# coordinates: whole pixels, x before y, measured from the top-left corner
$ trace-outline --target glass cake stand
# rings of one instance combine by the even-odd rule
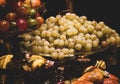
[[[75,54],[71,54],[65,55],[66,56],[62,59],[57,59],[51,58],[53,57],[49,54],[45,54],[43,53],[37,54],[43,57],[48,60],[54,61],[53,69],[54,67],[53,71],[55,75],[55,76],[51,78],[53,79],[47,79],[49,80],[45,81],[45,84],[53,84],[51,83],[58,84],[64,84],[64,77],[65,79],[64,75],[65,69],[67,67],[65,67],[68,62],[77,61],[81,63],[82,62],[86,63],[91,61],[91,59],[87,56],[92,55],[96,53],[105,51],[111,47],[107,47],[105,48],[100,48],[95,51],[89,52],[82,52],[76,51],[76,53]],[[27,53],[33,54],[34,53],[30,52],[27,50],[23,48],[21,48],[22,52]]]

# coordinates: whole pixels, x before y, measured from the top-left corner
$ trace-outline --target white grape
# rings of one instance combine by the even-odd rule
[[[100,31],[97,32],[97,37],[100,38],[103,36],[103,33]]]
[[[82,49],[82,45],[80,44],[76,44],[75,47],[76,50],[81,50]]]
[[[43,49],[43,53],[48,54],[49,52],[49,47],[48,46],[44,46]]]
[[[41,40],[41,37],[37,35],[34,37],[34,40],[39,41]]]
[[[50,53],[53,53],[55,50],[54,46],[53,48],[52,46],[49,50]]]
[[[49,46],[51,44],[47,41],[42,42],[44,43],[44,46]]]
[[[90,25],[89,24],[87,28],[88,32],[92,33],[94,30],[94,26]]]
[[[92,50],[92,44],[91,43],[87,43],[85,47],[85,50],[89,52]]]
[[[31,40],[32,36],[29,34],[24,34],[23,37],[25,41],[27,41]]]
[[[59,52],[58,54],[58,58],[61,59],[63,59],[65,57],[63,52]]]
[[[54,41],[54,45],[59,45],[59,39],[55,39]]]
[[[41,34],[41,37],[46,37],[47,31],[45,30],[43,30]]]
[[[110,39],[110,42],[114,44],[116,40],[115,37],[112,36],[108,39]]]
[[[51,35],[51,31],[47,30],[49,31],[46,31],[46,35],[47,37],[51,37],[52,33]]]
[[[41,46],[37,46],[38,52],[38,53],[42,53],[43,52],[43,48]]]
[[[58,53],[57,52],[53,52],[51,55],[52,58],[57,59],[58,55]]]
[[[59,40],[59,44],[57,45],[61,46],[64,46],[64,40]]]
[[[64,34],[60,35],[60,39],[65,40],[66,40],[66,35],[62,35]]]
[[[69,54],[74,54],[74,49],[69,49]]]
[[[60,36],[57,30],[54,30],[51,32],[52,36],[57,37],[59,37]]]
[[[64,26],[59,26],[59,29],[62,33],[65,29]]]
[[[98,47],[99,43],[99,41],[98,40],[94,40],[93,42],[92,40],[92,45],[94,48]]]
[[[90,37],[90,34],[85,34],[85,39],[90,39],[91,35]]]
[[[54,37],[50,37],[48,38],[49,42],[52,42],[50,43],[54,42],[55,38]]]
[[[40,31],[39,30],[35,30],[34,33],[34,35],[40,35]]]

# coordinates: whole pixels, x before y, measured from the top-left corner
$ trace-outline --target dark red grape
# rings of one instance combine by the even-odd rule
[[[0,23],[0,32],[7,32],[8,31],[10,26],[8,21],[4,20],[1,20]]]
[[[21,18],[19,19],[18,19],[16,23],[19,31],[24,31],[28,28],[28,24],[26,20],[26,19]]]

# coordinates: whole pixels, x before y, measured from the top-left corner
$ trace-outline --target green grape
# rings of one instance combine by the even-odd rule
[[[101,31],[102,27],[101,25],[97,24],[95,27],[95,28],[97,31]]]
[[[83,40],[81,40],[80,44],[83,46],[85,46],[87,42],[84,38]]]
[[[87,39],[86,42],[92,44],[92,40],[91,39]]]
[[[48,46],[44,46],[43,49],[43,53],[48,54],[49,52],[49,47]]]
[[[63,59],[65,56],[63,52],[59,52],[58,54],[58,58],[61,59]]]
[[[53,26],[56,24],[49,21],[48,23],[47,21],[47,29],[55,27]]]
[[[80,42],[84,39],[82,37],[78,36],[76,42],[77,43],[82,43]]]
[[[57,30],[53,30],[51,33],[53,37],[59,37],[60,35]]]
[[[82,24],[84,24],[85,20],[80,17],[78,21]]]
[[[74,49],[69,49],[69,54],[74,54]]]
[[[77,21],[78,22],[74,22],[74,27],[79,30],[79,29],[81,26],[81,24]]]
[[[96,38],[97,38],[95,34],[91,34],[90,39],[92,40],[96,40]]]
[[[59,31],[59,28],[56,24],[53,28],[53,30],[55,30]]]
[[[32,36],[29,34],[23,34],[23,37],[25,41],[27,41],[31,40]]]
[[[109,38],[111,43],[114,44],[116,41],[115,37],[112,36]]]
[[[76,35],[78,32],[78,30],[74,28],[72,29],[73,33],[72,35]]]
[[[50,22],[56,22],[56,18],[52,16],[50,16],[49,19]]]
[[[38,30],[34,30],[34,35],[40,35],[40,31]]]
[[[99,43],[99,40],[93,40],[92,42],[92,46],[95,48],[98,47]]]
[[[55,39],[54,41],[54,45],[59,45],[59,41],[61,41],[59,39]]]
[[[68,23],[64,23],[63,27],[64,25],[64,30],[67,30],[69,27],[70,26],[66,24]]]
[[[68,29],[66,32],[68,36],[71,36],[73,33],[71,29]]]
[[[69,54],[69,49],[67,48],[63,48],[61,51],[65,54],[67,54],[65,55]]]
[[[64,43],[65,46],[67,46],[69,42],[67,41],[69,40],[65,40]]]
[[[66,35],[62,34],[61,36],[60,34],[60,39],[65,40],[66,40]]]
[[[38,52],[38,53],[42,53],[43,52],[43,48],[41,46],[37,46]]]
[[[42,32],[43,31],[47,29],[47,25],[46,24],[42,24],[40,28],[37,29]]]
[[[91,43],[87,43],[85,47],[85,50],[89,52],[92,50],[92,44]]]
[[[32,51],[34,54],[38,54],[38,46],[32,46]]]
[[[84,38],[86,39],[90,39],[91,35],[90,37],[90,34],[85,34]]]
[[[54,42],[55,38],[54,37],[50,37],[48,38],[49,42],[52,42],[50,43]]]
[[[74,39],[73,38],[68,38],[68,42],[72,42],[70,43],[74,42]]]
[[[101,22],[97,23],[103,27],[105,25],[103,21],[99,21]]]
[[[76,44],[75,47],[76,50],[81,50],[82,49],[82,45],[80,44]]]
[[[51,55],[52,58],[57,59],[58,57],[58,53],[57,52],[53,52]]]
[[[92,21],[91,23],[94,27],[98,24],[97,23],[96,21]]]
[[[59,40],[59,44],[57,45],[61,46],[64,46],[64,40]]]
[[[66,13],[65,17],[68,19],[73,20],[74,19],[76,15],[72,13]]]
[[[41,37],[37,35],[34,37],[34,40],[39,41],[41,40]]]
[[[69,42],[68,47],[69,48],[74,48],[74,44],[75,45],[73,42]]]
[[[104,35],[103,34],[102,31],[98,31],[97,33],[97,37],[100,38]]]
[[[59,26],[59,29],[62,33],[65,29],[64,26]]]
[[[74,23],[72,21],[68,20],[66,22],[68,26],[73,27],[74,25]]]
[[[64,24],[64,20],[62,19],[60,19],[59,22],[60,25],[63,25]]]
[[[54,43],[50,43],[49,46],[50,47],[55,47]]]
[[[41,33],[41,37],[46,37],[47,31],[45,30],[44,29]]]
[[[47,37],[51,37],[51,35],[52,35],[50,30],[48,30],[47,32],[46,30],[46,35]]]
[[[50,53],[50,54],[54,52],[55,50],[55,48],[54,47],[50,47],[49,51]]]
[[[87,20],[87,17],[86,16],[82,16],[79,18],[85,21]]]
[[[109,46],[110,42],[110,39],[108,37],[106,40]]]
[[[27,47],[27,49],[30,45],[31,47],[30,41],[26,41],[28,42],[24,42],[25,47]]]
[[[44,43],[44,46],[49,46],[51,44],[47,41],[42,42]]]
[[[62,16],[60,15],[56,15],[56,21],[59,21],[60,20]]]
[[[88,31],[86,30],[88,29],[83,26],[82,25],[79,29],[79,32],[86,34]]]
[[[94,30],[94,26],[92,25],[88,25],[87,30],[88,32],[92,33]]]

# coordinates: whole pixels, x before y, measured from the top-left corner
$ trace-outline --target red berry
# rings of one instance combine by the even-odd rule
[[[19,19],[18,19],[16,23],[19,31],[24,31],[28,28],[28,24],[26,20],[26,19],[21,18]]]

